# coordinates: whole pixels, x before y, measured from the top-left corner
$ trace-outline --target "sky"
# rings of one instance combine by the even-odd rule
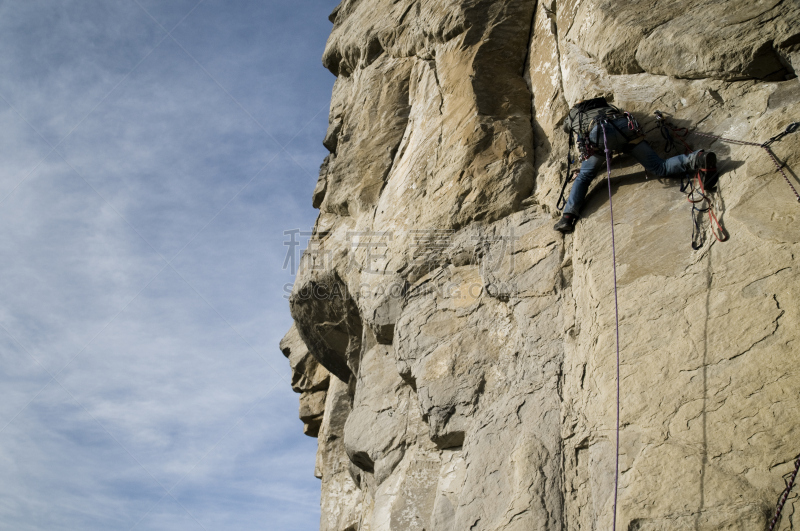
[[[335,0],[7,0],[0,2],[0,290],[0,530],[309,530],[319,528],[319,480],[313,477],[316,440],[302,434],[297,395],[290,388],[290,370],[277,345],[292,323],[283,285],[292,282],[293,272],[283,268],[291,229],[310,230],[316,216],[310,200],[321,161],[333,76],[320,65]]]

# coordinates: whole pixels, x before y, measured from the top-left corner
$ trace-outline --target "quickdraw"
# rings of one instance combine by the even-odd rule
[[[567,184],[573,180],[571,174],[572,156],[571,149],[574,144],[573,134],[570,132],[569,138],[567,160],[567,172],[564,179],[556,206],[556,210],[562,211],[566,204],[566,199],[564,195]]]
[[[693,226],[691,247],[695,250],[699,250],[704,243],[700,222],[703,212],[708,214],[710,230],[715,239],[720,242],[728,241],[729,235],[720,222],[713,208],[713,204],[704,187],[702,175],[703,170],[698,169],[695,174],[682,183],[681,191],[687,194],[687,200],[692,206],[691,214]],[[665,140],[665,151],[669,153],[674,147],[676,139],[683,145],[687,155],[693,152],[692,148],[684,139],[691,132],[686,128],[678,128],[666,121],[661,111],[655,111],[656,120],[662,136]]]
[[[674,148],[676,139],[690,152],[692,151],[691,147],[686,143],[685,138],[689,133],[688,129],[684,127],[680,128],[668,123],[660,111],[655,111],[656,121],[661,134],[665,141],[665,145],[664,149],[665,153],[670,153]]]
[[[761,144],[761,148],[769,148],[771,144],[781,139],[785,136],[796,131],[800,128],[800,122],[793,122],[788,125],[784,131],[772,137],[768,140]]]
[[[772,160],[775,165],[777,170],[783,177],[798,202],[800,202],[800,195],[783,170],[783,166],[779,161],[771,149],[772,144],[780,140],[787,135],[796,132],[800,127],[800,122],[793,122],[787,125],[785,130],[760,144],[752,142],[730,139],[705,133],[701,133],[696,131],[690,131],[686,128],[678,128],[667,122],[660,111],[655,111],[656,119],[657,123],[666,142],[665,151],[669,151],[674,145],[670,131],[678,134],[677,139],[689,150],[688,144],[682,139],[691,134],[738,145],[746,145],[759,147],[765,150]]]
[[[632,114],[626,111],[624,114],[628,121],[628,128],[632,131],[634,131],[639,134],[642,135],[641,129],[638,121],[634,118]]]
[[[709,224],[711,232],[717,241],[722,242],[728,241],[729,235],[720,222],[713,208],[711,199],[709,198],[703,185],[702,170],[698,170],[696,174],[689,177],[682,183],[681,191],[687,194],[687,200],[692,206],[692,219],[693,223],[692,242],[692,246],[693,250],[699,250],[703,245],[705,241],[702,237],[702,233],[700,221],[703,213],[707,213],[709,218]]]
[[[800,202],[800,195],[789,179],[783,169],[783,166],[772,151],[770,146],[775,142],[783,138],[783,137],[800,129],[800,122],[794,122],[787,125],[786,129],[782,132],[772,137],[763,143],[759,144],[751,142],[729,139],[705,133],[701,133],[694,131],[691,133],[701,136],[739,145],[747,145],[759,147],[765,150],[772,160],[775,165],[777,170],[783,177],[785,181],[790,188],[798,202]]]

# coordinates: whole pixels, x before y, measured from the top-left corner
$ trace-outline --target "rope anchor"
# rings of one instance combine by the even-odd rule
[[[788,124],[785,130],[781,133],[772,137],[768,140],[761,144],[761,147],[767,149],[773,143],[780,140],[785,136],[796,131],[800,128],[800,122],[793,122]]]

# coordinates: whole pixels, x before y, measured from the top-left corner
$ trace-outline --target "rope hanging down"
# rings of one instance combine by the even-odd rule
[[[617,508],[618,496],[619,462],[620,411],[620,355],[618,297],[616,263],[616,259],[612,197],[611,178],[611,151],[608,147],[606,131],[606,121],[604,118],[600,123],[603,132],[604,146],[606,156],[607,168],[607,177],[609,196],[609,208],[611,220],[612,257],[614,280],[616,342],[616,446],[615,471],[614,491],[613,520],[612,530],[616,531]]]
[[[687,200],[692,206],[693,233],[692,234],[692,248],[697,251],[702,247],[704,239],[701,239],[702,232],[700,225],[700,220],[703,213],[707,213],[709,218],[709,224],[711,232],[717,241],[724,242],[729,239],[729,235],[720,222],[713,208],[711,198],[707,195],[702,174],[702,170],[698,170],[694,176],[690,176],[685,183],[683,181],[680,190],[687,193]],[[705,207],[697,206],[703,203],[707,204]]]
[[[786,487],[779,498],[778,504],[776,509],[776,513],[771,521],[769,531],[773,531],[780,518],[783,508],[791,491],[799,471],[800,471],[800,455],[795,462],[795,468],[789,480],[786,484]]]

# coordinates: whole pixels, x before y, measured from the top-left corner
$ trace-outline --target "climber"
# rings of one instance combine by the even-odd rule
[[[603,97],[580,102],[571,109],[564,125],[564,131],[570,134],[570,147],[573,143],[573,133],[577,138],[577,143],[583,161],[563,210],[562,218],[555,224],[554,229],[563,233],[568,233],[573,231],[590,184],[604,160],[603,131],[604,126],[609,149],[619,152],[629,152],[645,169],[649,173],[657,177],[682,176],[687,172],[699,170],[702,176],[705,189],[713,189],[717,182],[716,155],[712,152],[699,150],[687,155],[678,155],[665,160],[661,159],[645,140],[636,121],[630,113],[624,112],[608,104]]]

